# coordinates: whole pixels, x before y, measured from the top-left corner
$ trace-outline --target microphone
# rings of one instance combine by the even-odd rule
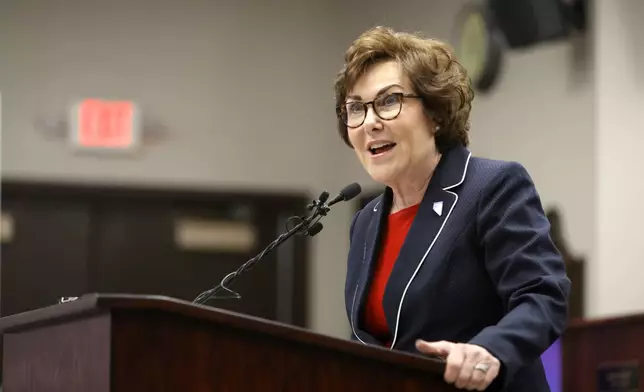
[[[321,205],[327,201],[330,195],[327,191],[323,191],[318,198],[318,199],[307,205],[307,210],[312,210],[312,209]]]
[[[331,200],[328,204],[329,207],[341,201],[348,201],[354,198],[361,193],[361,186],[357,183],[353,183],[344,187],[335,198]]]
[[[319,233],[323,228],[323,227],[322,223],[318,222],[315,222],[306,232],[306,234],[312,237]]]
[[[300,221],[297,225],[281,235],[264,249],[263,251],[240,266],[237,270],[230,273],[223,278],[220,284],[199,294],[193,301],[193,303],[202,304],[207,302],[212,298],[233,298],[240,299],[241,295],[226,287],[243,273],[249,270],[267,254],[271,251],[294,235],[302,235],[314,236],[322,230],[324,226],[318,221],[330,211],[330,206],[342,201],[347,201],[352,199],[358,195],[361,191],[360,185],[356,183],[352,183],[343,188],[329,203],[326,203],[329,197],[329,193],[325,191],[321,193],[319,197],[307,206],[307,210],[314,212],[307,218],[297,217],[292,217],[288,220],[297,219]],[[216,297],[217,293],[223,290],[232,295],[227,297]]]
[[[357,183],[353,183],[346,186],[340,191],[338,195],[333,198],[330,202],[326,203],[324,202],[328,197],[328,192],[323,192],[318,200],[313,202],[307,206],[310,209],[317,207],[317,211],[320,216],[325,216],[329,211],[331,206],[341,201],[348,201],[352,199],[358,195],[361,191],[361,186]],[[321,202],[322,198],[325,200]]]

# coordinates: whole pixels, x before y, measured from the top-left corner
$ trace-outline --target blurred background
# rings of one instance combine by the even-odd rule
[[[358,181],[364,192],[352,202],[337,204],[323,222],[324,230],[313,238],[298,237],[273,253],[234,286],[243,298],[210,304],[305,327],[320,333],[348,339],[350,331],[343,300],[349,221],[357,209],[379,191],[336,133],[333,81],[347,47],[363,31],[378,24],[424,34],[450,42],[470,70],[478,89],[472,112],[471,149],[475,155],[522,162],[533,176],[574,282],[572,317],[595,318],[644,312],[643,253],[644,190],[640,147],[644,144],[644,47],[643,0],[548,1],[501,1],[421,0],[388,1],[288,0],[272,1],[138,0],[86,1],[0,0],[0,62],[2,210],[0,312],[3,316],[53,304],[62,296],[78,296],[92,291],[161,294],[189,300],[212,286],[286,230],[287,218],[305,212],[305,206],[324,189],[334,195],[346,184]],[[91,99],[127,101],[136,108],[132,140],[116,147],[80,139],[81,126],[73,121],[74,104]]]

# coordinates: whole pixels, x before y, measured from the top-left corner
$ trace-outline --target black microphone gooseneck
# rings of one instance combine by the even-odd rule
[[[307,206],[307,210],[314,212],[307,218],[297,217],[293,217],[289,219],[296,219],[300,221],[296,226],[281,235],[264,249],[263,251],[240,266],[237,270],[230,273],[223,278],[219,285],[203,292],[194,299],[192,303],[203,304],[213,298],[241,298],[240,295],[227,287],[238,277],[243,273],[249,270],[267,254],[290,238],[294,235],[307,236],[313,236],[319,233],[323,228],[322,224],[319,222],[330,210],[331,206],[341,201],[348,201],[352,199],[360,193],[361,189],[360,185],[356,183],[352,183],[341,190],[337,196],[327,203],[329,197],[329,193],[325,191],[315,200]],[[221,297],[216,294],[223,290],[232,296]]]

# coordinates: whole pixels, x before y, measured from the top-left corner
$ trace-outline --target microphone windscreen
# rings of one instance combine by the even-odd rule
[[[312,237],[319,233],[323,228],[323,227],[322,223],[318,222],[317,222],[307,230],[308,235]]]
[[[361,186],[357,183],[352,183],[343,188],[341,192],[340,193],[343,197],[343,201],[348,201],[352,199],[361,193]]]
[[[320,195],[318,199],[319,201],[323,203],[327,201],[329,197],[329,193],[327,191],[323,191]]]

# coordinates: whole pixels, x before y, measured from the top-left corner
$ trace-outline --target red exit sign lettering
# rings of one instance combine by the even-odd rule
[[[140,141],[139,116],[138,110],[135,104],[129,101],[120,101],[93,99],[86,99],[75,105],[72,114],[72,143],[80,149],[97,150],[130,150],[138,147]]]

